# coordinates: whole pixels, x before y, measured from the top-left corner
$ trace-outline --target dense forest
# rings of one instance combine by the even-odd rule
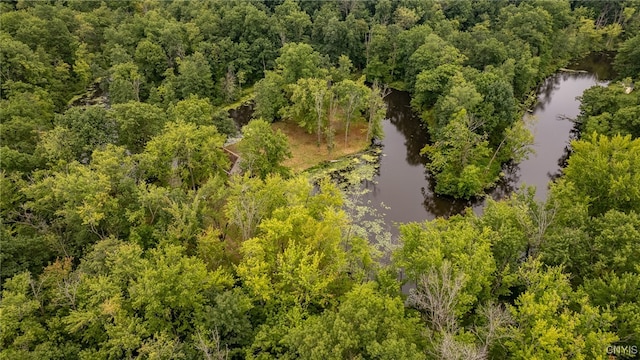
[[[217,0],[161,1],[18,0],[0,2],[0,204],[0,359],[596,359],[637,357],[640,335],[640,93],[633,87],[640,78],[640,1],[409,0],[263,1]],[[329,153],[359,139],[367,144],[381,137],[389,88],[408,91],[432,141],[422,149],[439,194],[460,198],[479,197],[500,179],[504,164],[525,159],[533,138],[521,116],[536,100],[536,87],[549,75],[588,53],[612,52],[617,79],[584,92],[576,125],[579,133],[561,177],[551,184],[548,199],[537,203],[534,188],[524,188],[501,201],[488,200],[481,216],[473,212],[419,223],[399,224],[399,245],[384,240],[357,188],[328,177],[312,176],[284,165],[293,156],[288,137],[274,125],[291,123]],[[228,111],[249,100],[253,100],[256,118],[239,130]],[[234,174],[227,144],[241,132],[239,172]]]

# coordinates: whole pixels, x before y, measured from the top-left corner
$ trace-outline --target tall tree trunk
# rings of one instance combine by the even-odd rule
[[[325,94],[324,90],[315,94],[315,104],[317,119],[317,129],[316,127],[317,135],[317,146],[320,147],[321,142],[322,128],[323,106],[324,94]]]
[[[345,149],[348,145],[348,135],[350,123],[350,117],[348,114],[347,116],[345,130]]]

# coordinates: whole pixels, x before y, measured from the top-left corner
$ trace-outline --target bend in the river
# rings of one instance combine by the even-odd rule
[[[384,208],[379,205],[379,211],[385,213],[385,222],[395,238],[397,231],[395,223],[429,220],[441,216],[445,217],[463,212],[465,208],[472,207],[478,213],[484,205],[484,199],[465,201],[437,195],[433,191],[434,184],[431,176],[424,166],[426,159],[419,155],[419,151],[428,141],[427,133],[418,117],[410,107],[409,93],[394,91],[386,99],[388,106],[387,118],[383,124],[385,136],[382,142],[383,151],[380,161],[379,173],[374,180],[374,184],[366,183],[370,190],[368,198],[373,205],[385,204]],[[594,54],[570,67],[581,72],[558,72],[545,80],[538,89],[538,101],[528,116],[536,118],[531,126],[535,137],[534,154],[519,164],[506,165],[504,169],[505,177],[489,194],[494,199],[504,198],[524,184],[537,187],[536,198],[543,201],[546,197],[548,184],[559,175],[568,155],[568,146],[573,137],[574,123],[566,118],[576,118],[579,112],[579,97],[587,89],[595,85],[605,85],[611,71],[610,60],[604,55]]]

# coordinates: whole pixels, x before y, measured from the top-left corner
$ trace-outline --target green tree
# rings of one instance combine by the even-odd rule
[[[287,176],[290,170],[281,164],[283,161],[291,157],[291,154],[286,136],[279,130],[274,131],[269,123],[261,119],[255,119],[250,121],[248,125],[244,126],[242,130],[243,138],[238,147],[242,156],[241,165],[244,171],[248,171],[264,180],[268,174],[278,174],[282,176]]]
[[[529,93],[541,76],[540,65],[541,59],[536,56],[532,56],[528,46],[525,46],[519,57],[516,58],[513,84],[514,94],[518,97],[522,97],[526,94]]]
[[[31,298],[30,293],[30,286],[33,281],[29,273],[22,273],[8,280],[3,284],[2,299],[0,303],[0,313],[3,319],[1,327],[2,331],[0,338],[2,345],[2,355],[7,357],[11,356],[27,356],[28,351],[33,349],[46,338],[46,328],[37,320],[37,315],[42,305],[36,300]]]
[[[148,39],[144,39],[138,43],[135,52],[134,58],[145,77],[150,81],[154,82],[158,82],[161,78],[168,66],[167,57],[164,51],[160,45]]]
[[[503,31],[509,35],[517,37],[528,44],[531,48],[531,52],[533,56],[539,56],[548,59],[550,55],[553,30],[553,20],[551,15],[544,8],[530,5],[525,3],[518,7],[512,6],[502,8],[500,16],[505,20]]]
[[[231,285],[231,277],[223,271],[209,272],[199,259],[185,256],[183,247],[167,245],[150,251],[149,258],[141,260],[142,271],[130,285],[128,289],[133,310],[140,311],[146,327],[151,334],[166,331],[184,337],[191,332],[197,325],[206,323],[208,296],[220,292]]]
[[[23,83],[37,85],[43,85],[43,77],[50,75],[50,70],[40,57],[24,43],[15,39],[4,31],[0,33],[0,39],[2,44],[0,47],[0,59],[3,65],[3,83],[2,88],[4,93],[13,83]]]
[[[429,34],[424,41],[424,44],[417,48],[410,58],[409,63],[407,82],[412,89],[415,82],[415,76],[425,70],[431,70],[445,64],[460,65],[466,60],[465,56],[461,54],[459,50],[435,34]]]
[[[481,193],[484,189],[496,181],[495,175],[488,167],[491,153],[487,141],[484,137],[472,131],[479,125],[463,110],[454,115],[452,119],[441,131],[438,140],[432,145],[426,145],[421,152],[428,155],[431,161],[427,166],[429,170],[435,173],[436,185],[436,192],[462,198],[467,198]]]
[[[283,109],[284,114],[294,120],[302,127],[310,133],[315,130],[317,137],[317,145],[320,146],[322,131],[326,125],[328,118],[326,110],[329,96],[329,85],[327,81],[319,78],[300,78],[296,84],[290,85],[291,93],[291,100],[292,104],[288,107]]]
[[[335,311],[326,311],[322,315],[309,318],[299,327],[293,330],[284,340],[291,348],[292,356],[310,359],[380,358],[381,359],[425,359],[418,318],[407,312],[400,298],[390,296],[380,292],[373,282],[356,286],[348,293]]]
[[[470,116],[475,116],[478,105],[482,103],[484,99],[473,84],[467,81],[461,73],[457,73],[452,79],[447,92],[442,94],[436,103],[433,111],[435,119],[435,124],[433,133],[437,135],[438,131],[447,125],[461,110],[465,109]],[[477,119],[481,121],[483,119]]]
[[[207,98],[213,96],[214,84],[211,71],[209,64],[203,54],[198,52],[178,60],[178,75],[175,80],[177,89],[183,99],[187,98],[191,95],[195,95],[203,98]]]
[[[611,210],[593,221],[591,249],[592,254],[590,256],[592,263],[587,266],[593,273],[595,278],[608,272],[614,272],[619,274],[634,272],[636,265],[633,259],[638,258],[640,250],[640,215],[634,211],[627,214],[615,210]]]
[[[27,199],[25,195],[21,190],[28,185],[21,177],[19,173],[9,174],[3,169],[0,173],[0,186],[2,193],[0,201],[0,255],[1,262],[0,275],[1,279],[8,279],[19,273],[26,271],[37,273],[46,266],[47,262],[55,257],[53,245],[48,242],[52,239],[44,234],[39,233],[32,219],[25,219],[24,213],[21,209]]]
[[[589,217],[588,212],[588,206],[585,199],[580,202],[574,201],[571,196],[559,197],[560,191],[568,191],[555,185],[553,201],[556,209],[550,225],[545,235],[541,254],[544,262],[554,265],[563,265],[572,275],[572,284],[582,284],[589,279],[597,279],[612,273],[634,272],[635,264],[632,259],[636,256],[636,251],[639,227],[637,214],[633,212],[626,214],[617,210],[611,210],[597,217]]]
[[[376,80],[385,83],[391,82],[396,70],[399,51],[398,35],[401,29],[395,25],[387,26],[375,24],[371,26],[367,34],[367,40],[365,43],[365,52],[367,63],[364,71],[369,81]]]
[[[615,318],[612,328],[619,339],[618,344],[636,344],[640,339],[640,303],[636,295],[640,286],[640,275],[636,266],[636,271],[621,273],[616,273],[612,272],[591,279],[587,279],[580,289],[588,294],[591,302],[594,306],[598,306],[603,309],[608,308]]]
[[[42,134],[40,141],[37,146],[37,152],[46,162],[49,167],[53,169],[57,169],[75,160],[77,156],[74,152],[78,150],[74,140],[74,135],[67,127],[57,126],[55,128]],[[3,163],[11,159],[11,155],[7,156],[9,148],[4,148]],[[13,169],[8,165],[7,170]]]
[[[313,188],[307,180],[302,178],[295,178],[286,182],[288,192],[285,196],[286,202],[278,207],[273,208],[271,216],[260,223],[257,235],[243,243],[241,249],[243,258],[236,270],[252,296],[258,301],[266,302],[266,307],[283,313],[292,306],[300,306],[304,309],[309,308],[324,308],[345,289],[348,274],[343,272],[346,261],[346,248],[342,244],[342,233],[346,221],[344,213],[340,211],[341,197],[336,188],[325,182],[316,194],[312,195]]]
[[[219,132],[228,136],[235,136],[238,132],[236,125],[233,119],[230,115],[229,111],[224,108],[219,108],[214,110],[212,115],[213,119],[213,125],[217,128]]]
[[[286,0],[275,8],[276,30],[280,38],[281,43],[283,46],[288,42],[301,42],[305,40],[305,36],[312,23],[308,14],[300,10],[299,5],[295,2],[291,0]]]
[[[214,108],[211,104],[209,98],[202,98],[196,95],[191,95],[183,100],[179,101],[168,109],[168,111],[173,121],[177,122],[192,123],[198,126],[211,126],[213,123],[212,119],[214,110]]]
[[[389,90],[386,86],[381,86],[374,82],[372,88],[366,101],[368,121],[367,134],[367,139],[370,141],[375,138],[380,138],[384,136],[382,129],[382,120],[385,118],[387,110],[387,106],[383,99],[389,94]]]
[[[501,79],[501,75],[495,73],[483,72],[474,82],[476,90],[482,97],[482,102],[476,106],[475,114],[483,121],[482,130],[487,133],[492,144],[498,143],[506,129],[510,127],[520,119],[516,106],[512,85],[506,79]]]
[[[142,152],[147,142],[162,130],[166,121],[166,117],[162,109],[150,104],[132,101],[125,103],[113,105],[108,114],[115,120],[117,128],[117,133],[118,143],[125,147],[133,153],[138,153]]]
[[[509,294],[517,278],[517,274],[522,258],[522,254],[527,254],[529,241],[527,228],[531,226],[530,215],[533,192],[512,194],[508,199],[502,201],[488,200],[482,216],[477,218],[477,227],[490,229],[493,235],[491,239],[491,249],[496,265],[496,275],[492,290],[492,294]]]
[[[640,34],[628,39],[621,44],[614,61],[614,66],[616,70],[621,77],[634,77],[640,74],[640,53]]]
[[[112,103],[116,104],[131,101],[140,101],[141,99],[140,95],[141,87],[144,83],[144,78],[138,71],[138,67],[132,62],[125,63],[114,65],[111,70],[111,77],[109,87],[109,96]]]
[[[589,134],[595,132],[608,136],[621,135],[630,135],[635,138],[640,137],[640,123],[638,115],[640,114],[640,108],[637,104],[638,96],[638,92],[625,93],[627,87],[631,83],[631,79],[627,78],[623,82],[604,87],[598,85],[586,90],[581,97],[580,113],[576,120],[582,125],[582,131]]]
[[[44,224],[49,228],[56,228],[56,232],[44,231],[43,236],[56,244],[55,253],[62,255],[80,257],[85,246],[111,234],[118,235],[122,229],[122,221],[125,221],[123,212],[125,208],[119,208],[118,200],[111,194],[116,190],[112,185],[108,175],[103,172],[94,172],[86,166],[73,162],[60,172],[55,172],[51,176],[45,177],[22,189],[27,199],[24,206],[30,211]]]
[[[345,125],[345,148],[348,144],[348,140],[349,130],[352,120],[356,120],[366,108],[366,102],[369,95],[370,91],[364,84],[364,77],[361,77],[358,81],[354,81],[347,79],[343,80],[335,85],[332,89],[337,95],[342,111]]]
[[[624,137],[617,135],[610,138],[595,133],[583,139],[572,142],[573,153],[564,172],[563,182],[572,184],[571,190],[576,198],[587,199],[590,215],[600,215],[610,210],[616,210],[624,212],[634,211],[640,213],[640,172],[637,171],[640,167],[640,139],[632,140],[630,136]]]
[[[179,101],[174,105],[170,105],[167,111],[170,118],[176,121],[180,121],[195,124],[199,126],[215,126],[219,133],[229,136],[237,133],[235,124],[229,115],[228,111],[222,108],[215,108],[211,103],[210,98],[201,98],[196,95],[189,95],[186,99]]]
[[[293,84],[302,78],[322,77],[323,72],[321,67],[322,63],[321,55],[313,49],[310,45],[303,43],[286,43],[281,49],[281,54],[276,60],[277,68],[281,73],[285,84]]]
[[[280,74],[272,71],[267,71],[264,78],[257,82],[254,87],[255,97],[254,95],[255,107],[255,112],[256,116],[271,122],[277,118],[281,109],[287,105],[287,100],[284,94],[284,80]]]
[[[450,81],[454,75],[458,74],[461,69],[459,66],[448,64],[443,64],[432,70],[424,70],[419,73],[416,78],[414,93],[411,102],[413,107],[421,111],[428,110],[434,106],[440,96],[446,94],[451,84]]]
[[[194,124],[179,121],[167,123],[163,132],[149,141],[146,146],[141,159],[148,176],[154,176],[165,185],[195,189],[202,184],[211,176],[224,174],[228,166],[229,161],[222,149],[224,138],[219,134],[214,126],[198,126]]]
[[[496,264],[491,251],[491,241],[493,234],[488,228],[476,229],[466,218],[454,217],[448,220],[438,219],[430,222],[405,224],[400,226],[402,245],[394,254],[394,261],[397,266],[404,268],[409,279],[416,281],[434,269],[441,269],[445,262],[449,263],[454,277],[461,276],[462,289],[456,298],[457,304],[454,310],[454,315],[458,317],[468,312],[480,301],[487,299],[493,279]]]
[[[286,203],[284,196],[279,190],[285,188],[283,179],[279,176],[270,176],[263,180],[257,177],[251,178],[246,173],[243,177],[238,176],[232,177],[229,189],[229,197],[224,209],[225,214],[229,222],[234,225],[239,229],[242,240],[247,240],[255,235],[258,226],[263,219],[270,217],[275,208],[282,206]]]
[[[332,81],[337,83],[350,78],[353,70],[353,64],[349,58],[349,57],[345,55],[341,55],[338,59],[337,66],[330,69],[330,74]]]
[[[2,144],[16,150],[27,153],[33,153],[37,140],[37,133],[51,128],[54,116],[54,105],[47,92],[41,89],[36,89],[35,91],[23,92],[10,92],[7,99],[0,100],[0,116],[3,120],[2,127]]]
[[[515,121],[509,128],[505,129],[502,140],[495,151],[492,159],[497,160],[501,163],[511,160],[515,162],[519,162],[527,158],[534,151],[531,147],[534,143],[534,137],[530,129],[529,131],[531,118],[526,118],[519,121]],[[492,160],[490,160],[488,167],[493,170],[495,167],[492,168]]]
[[[482,71],[487,65],[495,65],[493,66],[501,65],[508,57],[506,45],[496,38],[491,37],[476,45],[474,53],[470,57],[469,61],[470,65]]]
[[[103,107],[98,105],[83,107],[72,107],[63,114],[55,117],[54,124],[65,129],[65,133],[59,132],[58,134],[69,137],[63,142],[69,144],[69,150],[73,154],[74,158],[84,163],[87,163],[92,152],[96,149],[111,143],[115,143],[117,138],[117,127],[115,121],[109,118],[107,110]]]
[[[519,296],[511,310],[516,324],[510,328],[513,337],[505,342],[508,352],[508,357],[516,359],[549,358],[561,358],[567,354],[571,354],[577,358],[605,359],[607,355],[603,349],[617,340],[617,336],[609,331],[610,324],[613,319],[609,313],[601,310],[589,303],[588,299],[572,291],[566,274],[563,274],[560,268],[546,268],[538,261],[534,260],[524,264],[520,272],[521,280],[526,285],[526,291]]]

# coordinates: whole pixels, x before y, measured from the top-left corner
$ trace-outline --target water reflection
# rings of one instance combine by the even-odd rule
[[[253,117],[254,107],[254,101],[250,101],[236,108],[229,110],[229,115],[234,121],[239,131],[245,124],[246,126]]]
[[[461,200],[435,194],[433,177],[423,166],[428,160],[418,154],[428,141],[427,132],[417,115],[411,110],[409,93],[394,91],[386,98],[388,106],[387,120],[383,122],[385,137],[382,141],[383,153],[380,158],[379,175],[375,177],[374,182],[367,183],[366,187],[371,190],[367,199],[374,205],[384,203],[389,209],[379,211],[385,213],[385,223],[390,224],[429,220],[439,217],[447,217],[464,212],[466,208],[472,208],[474,212],[481,214],[486,198],[477,198],[469,200]],[[546,198],[548,183],[561,175],[561,170],[565,165],[570,153],[569,143],[576,135],[575,124],[566,118],[576,118],[579,112],[579,102],[577,98],[588,88],[596,84],[605,85],[594,74],[580,72],[561,72],[548,78],[539,88],[539,101],[532,110],[532,114],[537,120],[530,125],[535,137],[534,154],[519,164],[509,163],[503,167],[504,178],[486,195],[494,199],[503,199],[524,185],[537,187],[536,198],[541,201]],[[397,228],[391,226],[392,235],[397,236]]]
[[[392,91],[385,99],[388,108],[387,117],[395,127],[405,138],[404,144],[406,148],[406,162],[411,165],[424,165],[426,162],[426,158],[420,155],[420,151],[429,140],[428,133],[425,126],[411,109],[410,104],[410,97],[408,93],[397,91]]]
[[[460,214],[468,207],[473,207],[483,201],[482,199],[463,200],[435,194],[432,186],[431,185],[432,181],[430,181],[428,188],[423,187],[421,190],[423,198],[424,198],[423,205],[428,214],[426,219],[432,219],[438,217],[442,217],[447,218],[453,215]]]
[[[502,173],[503,171],[503,177],[498,183],[494,189],[489,194],[492,198],[497,200],[505,198],[515,191],[519,189],[520,177],[519,164],[510,162],[503,166]]]
[[[595,85],[606,85],[606,82],[599,81],[594,74],[578,72],[560,72],[548,78],[542,85],[539,92],[539,102],[534,106],[532,114],[536,120],[531,126],[535,139],[533,147],[535,153],[530,155],[528,159],[521,162],[518,167],[519,179],[515,181],[517,185],[532,185],[536,187],[536,199],[540,201],[546,198],[549,182],[558,178],[570,154],[570,142],[576,137],[577,131],[574,123],[569,119],[575,119],[579,113],[579,102],[578,98],[587,89]]]
[[[568,66],[569,69],[586,71],[591,74],[595,75],[598,81],[603,81],[610,80],[616,77],[617,75],[612,65],[615,56],[615,52],[601,52],[599,53],[593,53],[581,59],[576,61]]]

